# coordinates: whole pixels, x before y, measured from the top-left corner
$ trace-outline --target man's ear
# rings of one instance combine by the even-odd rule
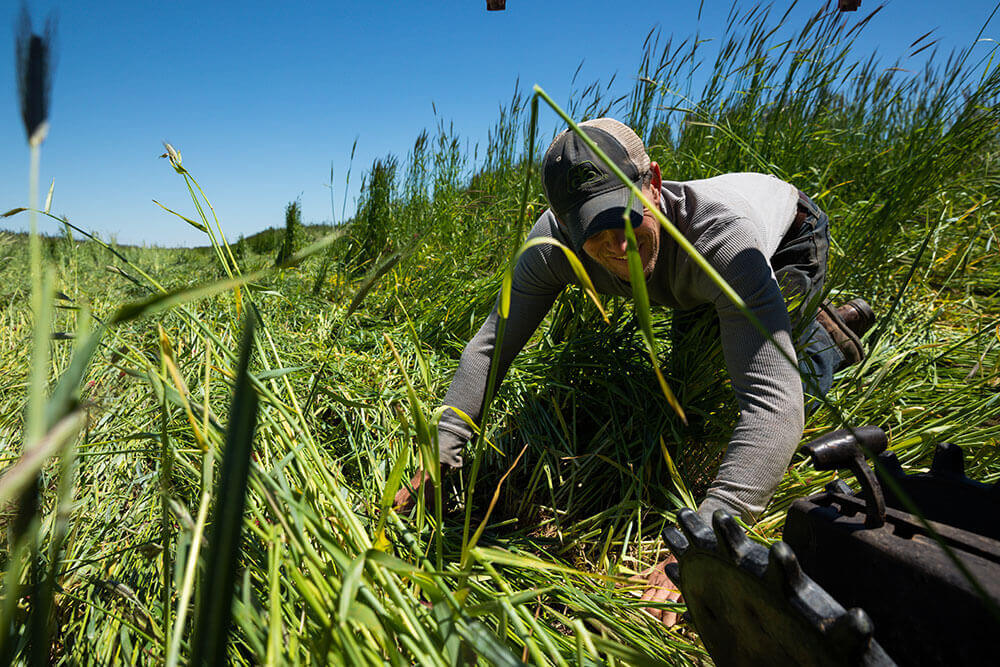
[[[662,184],[662,178],[659,166],[657,162],[651,160],[650,165],[651,179],[650,183],[654,190],[658,193]]]

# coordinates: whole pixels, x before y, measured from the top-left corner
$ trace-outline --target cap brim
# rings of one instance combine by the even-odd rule
[[[603,193],[591,198],[582,204],[572,217],[576,219],[570,221],[571,228],[578,232],[573,239],[579,249],[587,238],[607,229],[616,229],[624,227],[626,211],[634,229],[642,223],[644,208],[641,200],[633,194],[629,188],[624,187]],[[631,197],[631,206],[628,205]]]

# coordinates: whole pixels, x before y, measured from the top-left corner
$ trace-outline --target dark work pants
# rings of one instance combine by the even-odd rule
[[[834,371],[845,357],[826,331],[817,321],[815,315],[822,300],[829,253],[829,220],[827,215],[805,195],[800,193],[799,210],[805,214],[799,229],[786,235],[770,261],[789,311],[808,411],[815,406],[808,396],[825,396],[831,387]]]

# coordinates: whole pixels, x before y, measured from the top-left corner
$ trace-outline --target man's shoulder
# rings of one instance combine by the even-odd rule
[[[797,192],[795,186],[769,174],[750,172],[734,172],[703,179],[673,182],[669,184],[665,182],[664,186],[670,185],[673,190],[681,192],[690,200],[694,208],[702,206],[730,208],[742,213],[748,205],[753,206],[758,199],[785,196]]]
[[[769,239],[781,237],[791,220],[799,193],[794,186],[772,175],[749,172],[723,174],[711,178],[671,183],[671,188],[681,203],[678,207],[683,216],[682,224],[689,239],[698,246],[709,240],[717,242],[726,237],[748,239],[755,237],[763,246],[770,247]]]
[[[527,258],[534,262],[542,262],[548,264],[554,262],[560,266],[566,261],[564,253],[557,250],[555,244],[550,241],[539,241],[535,239],[550,239],[575,252],[568,234],[560,224],[551,209],[547,209],[536,221],[525,239],[525,243],[531,242],[533,246],[522,252],[522,258]]]
[[[529,232],[528,238],[547,237],[553,238],[564,243],[569,244],[569,240],[568,236],[561,227],[550,207],[544,211],[538,218]]]
[[[546,293],[557,291],[570,282],[571,269],[563,251],[551,242],[543,239],[550,239],[572,250],[571,242],[566,233],[559,224],[551,209],[547,209],[537,220],[528,234],[525,242],[532,242],[531,246],[522,251],[516,263],[513,279],[515,288],[530,293]]]
[[[792,185],[771,174],[756,172],[729,172],[711,177],[678,182],[682,185],[699,190],[709,190],[725,194],[734,191],[740,192],[753,188],[779,188],[783,189],[793,187]]]

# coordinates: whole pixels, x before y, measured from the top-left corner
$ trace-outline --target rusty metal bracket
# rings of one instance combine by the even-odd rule
[[[801,448],[811,457],[814,469],[823,471],[847,469],[851,471],[860,484],[867,508],[865,527],[876,528],[885,524],[885,501],[882,489],[870,467],[865,463],[865,455],[874,456],[880,454],[887,448],[888,439],[883,430],[873,426],[865,426],[855,429],[841,429],[815,439]]]

